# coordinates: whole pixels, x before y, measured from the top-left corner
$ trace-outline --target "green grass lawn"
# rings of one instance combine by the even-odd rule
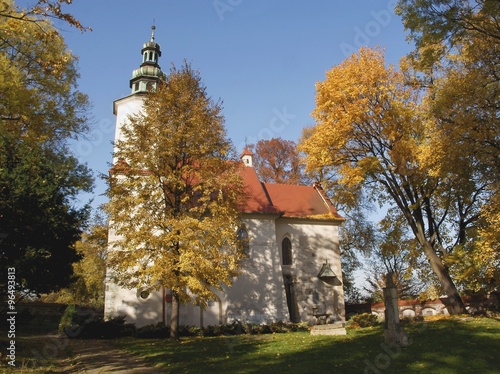
[[[7,350],[9,346],[10,339],[8,339],[6,331],[0,331],[0,373],[33,373],[40,374],[53,372],[57,367],[55,360],[59,358],[66,357],[69,353],[67,346],[67,340],[62,340],[50,335],[57,335],[58,325],[57,320],[39,317],[28,321],[23,320],[21,315],[17,323],[15,342],[15,370],[8,365]]]
[[[116,345],[147,359],[169,373],[317,373],[473,373],[477,374],[500,373],[500,319],[484,318],[476,318],[467,320],[447,319],[431,322],[414,323],[405,327],[412,342],[408,347],[386,346],[383,342],[383,326],[369,328],[349,330],[347,336],[312,336],[305,332],[265,335],[246,335],[209,338],[184,338],[178,343],[155,339],[124,339],[113,341]]]
[[[500,318],[451,318],[435,321],[412,323],[405,328],[411,339],[409,347],[385,346],[383,342],[383,329],[381,325],[372,328],[348,329],[347,336],[312,336],[305,332],[263,335],[245,335],[208,338],[182,338],[180,342],[171,342],[165,339],[141,339],[129,338],[106,341],[111,344],[124,349],[135,355],[144,357],[165,373],[327,373],[446,373],[472,373],[477,374],[500,373]],[[14,372],[7,369],[4,361],[0,367],[0,373],[49,373],[58,367],[56,361],[72,353],[67,348],[67,341],[44,336],[45,329],[31,325],[16,338],[16,360],[19,366]],[[2,333],[0,344],[4,347],[6,342]]]

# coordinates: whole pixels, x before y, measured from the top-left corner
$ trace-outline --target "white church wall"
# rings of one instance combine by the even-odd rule
[[[163,316],[162,301],[162,296],[161,291],[152,291],[146,296],[145,292],[141,294],[141,290],[127,289],[121,287],[112,282],[106,282],[105,307],[104,315],[106,319],[118,316],[126,316],[126,323],[133,323],[138,327],[145,325],[152,324],[162,321]]]
[[[254,323],[269,323],[281,320],[285,320],[288,313],[284,304],[283,283],[280,266],[278,250],[276,243],[275,215],[265,216],[261,214],[256,216],[246,215],[243,220],[249,235],[250,250],[248,258],[243,260],[241,273],[235,280],[233,284],[226,292],[226,306],[225,315],[227,323],[231,323],[236,320]]]
[[[157,323],[163,321],[162,293],[161,289],[157,291],[151,290],[146,293],[139,289],[134,288],[130,289],[120,286],[114,282],[112,270],[108,267],[105,283],[105,296],[104,315],[107,320],[113,317],[125,315],[127,323],[133,323],[138,327],[145,325]],[[108,232],[108,250],[113,250],[113,243],[120,238],[111,227]]]
[[[218,325],[224,323],[224,305],[220,297],[224,297],[222,291],[214,290],[216,294],[216,299],[208,302],[206,306],[202,307],[202,306],[194,303],[195,299],[193,295],[193,302],[182,304],[180,305],[179,316],[179,322],[181,325],[198,326],[206,327],[212,325]],[[171,304],[167,302],[167,322],[169,320]]]
[[[332,321],[345,320],[344,301],[341,274],[340,256],[338,234],[338,226],[333,225],[329,222],[288,219],[277,219],[277,240],[281,260],[281,243],[284,237],[288,237],[292,244],[292,265],[283,266],[283,274],[290,274],[293,280],[294,302],[301,321],[309,321],[313,323],[317,320],[313,315],[326,313]],[[327,282],[320,280],[317,276],[326,260],[331,267],[337,278]]]
[[[138,114],[142,112],[143,108],[144,96],[140,95],[131,95],[114,102],[114,113],[116,116],[115,143],[119,140],[124,140],[122,133],[122,127],[124,124],[129,122],[129,116]],[[115,164],[117,160],[115,158],[112,163]]]

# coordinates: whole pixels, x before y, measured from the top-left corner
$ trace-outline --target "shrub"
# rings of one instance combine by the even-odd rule
[[[147,325],[136,329],[136,336],[139,338],[165,338],[169,337],[170,333],[170,329],[161,322],[155,324]]]
[[[80,335],[84,325],[96,319],[95,313],[91,309],[85,308],[72,304],[69,304],[65,310],[61,318],[59,325],[59,333],[64,334],[70,338],[75,338]]]
[[[200,336],[209,337],[235,335],[250,334],[258,334],[285,333],[291,331],[308,331],[308,323],[299,323],[277,322],[269,325],[263,324],[258,324],[242,323],[238,320],[230,324],[218,325],[212,325],[203,327],[179,325],[179,336],[184,337],[188,336],[195,337]],[[169,327],[161,323],[143,326],[135,330],[135,336],[139,338],[168,338],[170,330]]]
[[[89,322],[83,325],[80,337],[83,338],[106,339],[110,339],[122,337],[135,335],[136,330],[134,324],[129,324],[125,323],[125,316],[118,316],[106,321],[100,318]]]
[[[408,317],[404,317],[400,320],[405,324],[409,324],[415,322],[422,322],[424,321],[424,317],[420,315],[415,315],[417,316]]]
[[[356,328],[370,327],[375,325],[378,324],[378,319],[376,315],[368,313],[363,313],[361,314],[357,314],[351,317],[350,322],[351,320],[351,327]]]
[[[135,329],[135,325],[125,323],[125,316],[118,316],[106,321],[96,315],[92,309],[82,307],[75,305],[69,305],[64,312],[59,323],[59,332],[70,338],[102,338],[106,339],[134,335]]]

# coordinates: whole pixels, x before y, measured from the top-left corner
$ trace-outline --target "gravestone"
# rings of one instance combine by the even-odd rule
[[[384,339],[386,344],[392,345],[397,344],[404,346],[408,346],[408,337],[400,321],[399,316],[397,289],[393,281],[393,274],[388,272],[386,279],[386,287],[383,289],[385,308]]]

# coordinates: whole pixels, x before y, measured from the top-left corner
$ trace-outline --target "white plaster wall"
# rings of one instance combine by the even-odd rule
[[[314,309],[318,313],[329,313],[332,321],[345,321],[345,312],[338,232],[338,226],[326,221],[312,221],[288,219],[277,219],[276,226],[277,245],[279,249],[281,262],[281,242],[285,236],[290,238],[292,245],[292,266],[283,266],[283,272],[292,275],[296,300],[301,321],[315,322],[313,315]],[[327,260],[336,275],[337,279],[327,283],[317,277],[323,265]]]
[[[284,292],[278,250],[276,243],[275,216],[255,215],[257,216],[246,215],[243,220],[249,235],[250,250],[249,257],[242,262],[242,272],[235,280],[233,284],[226,292],[225,305],[225,322],[230,323],[236,320],[247,321],[253,323],[268,323],[285,319],[288,313],[284,301]]]
[[[147,299],[139,298],[138,290],[122,288],[109,280],[106,284],[104,317],[107,319],[118,316],[125,315],[127,323],[133,323],[138,327],[145,325],[154,324],[161,322],[163,318],[162,299],[161,291],[152,291]]]
[[[122,140],[122,128],[123,124],[129,122],[129,116],[138,114],[142,112],[143,106],[144,96],[140,95],[131,95],[124,98],[118,100],[114,102],[114,113],[116,116],[115,139],[115,144],[118,140]],[[114,163],[118,160],[114,159],[112,163]]]
[[[179,322],[181,325],[198,326],[202,326],[204,327],[212,325],[217,325],[225,323],[224,314],[225,309],[220,297],[225,297],[223,292],[219,291],[215,291],[217,296],[216,300],[209,301],[207,306],[203,307],[194,304],[194,296],[192,303],[188,303],[180,305]],[[171,303],[167,303],[167,312],[169,318],[171,309]],[[170,321],[167,317],[167,323]]]

